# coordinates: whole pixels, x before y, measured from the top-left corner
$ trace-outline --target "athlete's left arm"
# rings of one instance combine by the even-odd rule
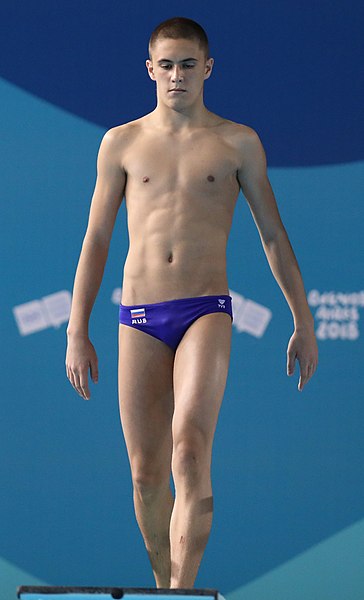
[[[272,188],[267,173],[267,167],[265,151],[257,133],[252,128],[245,128],[240,144],[241,158],[241,165],[237,174],[238,180],[243,193],[246,198],[261,238],[263,247],[272,272],[284,295],[291,310],[294,322],[294,332],[289,341],[287,352],[287,374],[292,376],[297,358],[300,366],[300,377],[298,387],[300,392],[316,370],[318,362],[318,350],[314,330],[314,321],[307,302],[303,281],[298,264],[280,216]]]

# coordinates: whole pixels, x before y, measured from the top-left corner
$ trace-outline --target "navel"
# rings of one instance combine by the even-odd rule
[[[143,182],[145,183],[149,182],[149,177],[148,176],[144,176],[143,178]]]
[[[171,252],[168,257],[168,261],[171,263],[173,260],[173,255]]]
[[[208,175],[207,178],[207,180],[211,182],[215,181],[215,177],[212,175]]]

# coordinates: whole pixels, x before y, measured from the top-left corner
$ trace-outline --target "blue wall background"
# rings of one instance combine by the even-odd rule
[[[96,155],[105,130],[140,116],[155,107],[155,91],[144,65],[150,32],[162,20],[180,14],[196,19],[208,31],[215,70],[205,87],[205,102],[210,110],[257,129],[266,150],[270,180],[302,271],[319,338],[320,364],[317,373],[301,395],[297,390],[298,374],[288,379],[285,373],[286,347],[292,331],[291,314],[270,271],[243,195],[239,198],[228,248],[228,274],[235,316],[229,377],[216,434],[212,469],[215,503],[213,527],[195,587],[216,587],[231,600],[325,598],[352,600],[362,598],[364,579],[360,558],[364,554],[363,401],[362,380],[364,283],[362,241],[364,172],[363,123],[363,4],[358,2],[220,2],[169,1],[167,9],[161,1],[144,2],[32,0],[0,4],[1,267],[1,389],[0,598],[12,598],[17,584],[154,586],[154,581],[134,515],[130,474],[118,413],[117,388],[118,301],[128,242],[124,202],[117,218],[103,281],[92,313],[90,331],[99,358],[100,380],[87,404],[75,394],[64,374],[67,310],[96,177]],[[248,323],[247,314],[256,323],[260,314],[270,315],[259,335]]]

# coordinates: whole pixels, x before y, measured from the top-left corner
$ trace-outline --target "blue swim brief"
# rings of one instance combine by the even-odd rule
[[[177,299],[157,303],[129,306],[124,305],[120,303],[119,310],[119,323],[138,329],[166,343],[175,351],[178,345],[186,331],[195,320],[204,315],[217,312],[224,313],[228,313],[233,321],[232,304],[232,297],[228,295],[222,295],[216,296],[211,295],[197,297]]]

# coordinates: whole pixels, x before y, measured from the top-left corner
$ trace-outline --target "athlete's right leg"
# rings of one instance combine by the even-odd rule
[[[172,430],[171,426],[174,408],[173,389],[173,370],[174,352],[163,342],[143,332],[119,323],[119,355],[118,378],[120,416],[131,469],[135,513],[146,547],[158,588],[169,588],[171,571],[169,529],[174,500],[170,487],[170,480],[172,449]]]

